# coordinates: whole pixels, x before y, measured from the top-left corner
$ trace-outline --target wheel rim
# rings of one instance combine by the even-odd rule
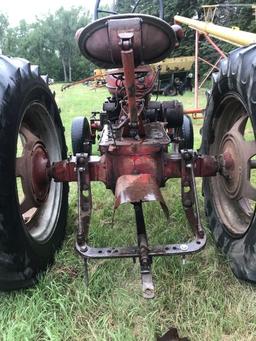
[[[50,178],[50,166],[52,162],[61,160],[61,148],[55,124],[46,108],[41,104],[37,102],[32,102],[24,111],[23,117],[20,126],[18,135],[16,159],[16,176],[17,194],[20,206],[20,212],[26,230],[33,239],[41,243],[45,243],[51,236],[55,229],[58,219],[60,210],[62,195],[62,184],[53,182]]]
[[[254,185],[255,181],[252,171],[252,158],[256,153],[256,146],[254,129],[247,109],[241,98],[235,94],[228,94],[221,102],[217,109],[213,122],[214,141],[210,146],[209,151],[211,155],[218,155],[223,166],[220,174],[210,180],[212,196],[218,216],[230,233],[236,236],[242,235],[247,231],[249,227],[255,212],[256,190]]]

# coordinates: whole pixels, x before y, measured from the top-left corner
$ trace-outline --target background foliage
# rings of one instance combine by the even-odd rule
[[[86,60],[80,55],[74,39],[76,30],[92,21],[90,14],[83,11],[81,7],[77,8],[73,7],[68,10],[61,8],[54,13],[36,19],[35,23],[29,24],[22,19],[17,27],[10,27],[6,14],[0,13],[0,48],[3,54],[25,58],[36,64],[40,65],[42,74],[48,73],[50,77],[58,81],[68,81],[81,79],[92,74],[94,66]],[[204,4],[223,3],[243,3],[243,0],[225,1],[195,0],[186,0],[182,1],[174,0],[164,0],[164,6],[165,20],[173,24],[173,18],[175,14],[202,19],[202,11],[199,7]],[[253,11],[249,8],[232,7],[218,10],[216,14],[216,23],[227,26],[238,26],[242,29],[256,33],[256,23]],[[192,30],[187,29],[185,38],[179,49],[174,52],[173,56],[193,55],[194,51],[194,34]],[[137,9],[138,12],[158,15],[158,0],[149,1],[142,0]],[[114,0],[114,9],[122,13],[131,11],[137,0]],[[211,61],[215,61],[217,56],[215,51],[202,40],[201,43],[201,57],[206,56]],[[231,48],[230,44],[222,43],[220,45],[225,51],[229,51]],[[254,2],[249,0],[245,2],[248,4]],[[202,68],[201,72],[206,71]]]

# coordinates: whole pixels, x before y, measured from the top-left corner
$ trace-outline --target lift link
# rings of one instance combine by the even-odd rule
[[[76,249],[80,248],[79,249],[84,252],[88,249],[87,245],[90,222],[91,211],[92,207],[91,190],[90,186],[88,160],[89,159],[88,154],[84,153],[79,153],[81,154],[76,154],[76,167],[77,173],[78,195],[78,219],[77,236]],[[84,280],[86,285],[88,285],[89,278],[88,267],[88,258],[84,256]]]
[[[204,231],[202,227],[200,216],[198,200],[196,186],[194,171],[195,163],[197,156],[196,152],[192,150],[181,150],[182,161],[181,166],[182,166],[181,173],[181,182],[182,202],[187,218],[191,226],[195,236],[200,239],[204,238]]]
[[[88,238],[88,235],[90,220],[92,204],[90,183],[88,169],[88,154],[84,153],[76,154],[77,181],[78,185],[78,217],[79,217],[77,233],[77,244],[80,246],[84,245]]]

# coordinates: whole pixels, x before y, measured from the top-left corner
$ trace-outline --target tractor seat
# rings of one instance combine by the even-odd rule
[[[76,34],[76,38],[81,52],[85,57],[101,68],[117,68],[122,67],[120,40],[119,34],[125,32],[129,33],[133,32],[133,46],[135,66],[154,63],[164,59],[175,46],[176,42],[176,36],[171,26],[163,20],[153,16],[139,14],[125,14],[106,17],[100,19],[78,30]]]

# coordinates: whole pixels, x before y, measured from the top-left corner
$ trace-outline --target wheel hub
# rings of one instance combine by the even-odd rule
[[[224,137],[221,146],[221,152],[223,155],[224,163],[225,171],[224,169],[223,183],[224,189],[227,195],[232,199],[238,197],[240,192],[243,185],[243,172],[244,166],[243,168],[244,163],[243,156],[241,152],[241,146],[238,138],[232,133],[228,132]]]
[[[22,185],[25,197],[25,199],[21,205],[22,214],[33,207],[38,207],[47,200],[50,187],[50,182],[51,180],[49,174],[50,162],[47,150],[43,142],[28,129],[25,127],[21,127],[21,133],[24,137],[26,142],[23,147],[23,153],[21,157],[16,159],[16,176],[20,176],[22,180]]]
[[[256,141],[246,141],[244,135],[246,123],[248,119],[248,116],[241,116],[224,136],[220,145],[220,152],[223,156],[224,164],[224,170],[222,179],[222,183],[225,194],[231,199],[234,199],[238,201],[243,198],[252,199],[250,200],[256,201],[256,190],[250,181],[251,167],[251,159],[256,153]]]
[[[40,203],[44,202],[47,198],[49,192],[50,184],[50,180],[48,172],[50,166],[50,162],[47,151],[44,146],[41,142],[37,142],[34,147],[31,154],[31,176],[32,174],[31,181],[32,192],[36,202]]]

